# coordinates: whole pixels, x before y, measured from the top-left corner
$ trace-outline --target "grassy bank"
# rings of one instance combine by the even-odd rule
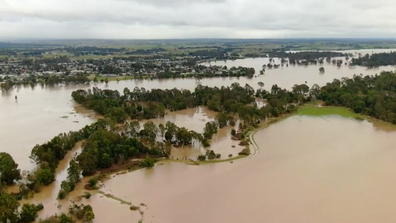
[[[365,119],[365,116],[360,114],[355,113],[350,109],[342,107],[328,106],[320,107],[316,105],[310,104],[309,105],[305,105],[300,107],[295,114],[296,115],[318,116],[325,116],[336,115],[341,116],[346,118],[350,118],[361,119],[361,120]]]
[[[327,106],[321,106],[323,107],[313,104],[306,104],[308,105],[301,106],[294,115],[318,116],[339,116],[347,118],[350,118],[361,121],[366,120],[372,123],[374,127],[375,127],[382,130],[389,131],[395,131],[396,129],[396,125],[364,115],[353,112],[351,109],[343,107]]]

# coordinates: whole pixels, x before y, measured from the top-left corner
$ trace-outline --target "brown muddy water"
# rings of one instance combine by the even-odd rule
[[[396,185],[396,133],[383,131],[375,128],[371,123],[353,121],[348,119],[335,117],[316,118],[306,117],[291,117],[268,128],[257,132],[254,138],[260,148],[260,152],[255,156],[232,163],[223,163],[210,165],[190,166],[178,163],[166,163],[149,170],[141,170],[118,176],[107,182],[103,191],[140,203],[145,203],[148,207],[144,215],[144,222],[175,223],[227,222],[232,223],[248,222],[259,223],[265,222],[278,223],[294,222],[315,223],[334,223],[338,222],[367,223],[378,222],[393,223],[396,218],[396,213],[393,209],[396,193],[394,189]]]
[[[115,89],[122,92],[125,87],[132,89],[136,87],[143,87],[147,89],[159,88],[163,89],[180,88],[193,90],[199,84],[210,86],[228,86],[237,81],[242,85],[248,84],[255,88],[258,87],[257,83],[263,81],[266,89],[270,89],[273,84],[286,88],[290,88],[295,84],[301,84],[306,82],[310,86],[316,83],[322,85],[336,78],[351,77],[355,74],[373,75],[379,73],[384,70],[396,70],[393,66],[382,67],[375,69],[367,69],[363,67],[356,67],[352,68],[345,66],[338,68],[334,65],[324,64],[326,70],[326,74],[319,74],[319,66],[312,65],[307,67],[301,66],[293,66],[269,70],[263,75],[250,79],[242,77],[240,78],[212,78],[204,79],[199,82],[193,79],[144,80],[134,80],[115,82],[111,82],[107,85],[101,84],[55,87],[45,87],[37,86],[33,89],[29,87],[21,87],[2,94],[0,98],[0,140],[2,143],[0,147],[0,151],[5,151],[10,153],[19,164],[21,169],[26,170],[32,169],[34,165],[28,157],[31,149],[34,145],[46,142],[58,134],[69,131],[81,129],[82,127],[95,121],[94,114],[76,113],[75,109],[76,105],[71,99],[71,92],[78,89],[86,89],[96,86],[102,88]],[[210,64],[227,65],[228,67],[235,66],[245,66],[254,67],[258,73],[263,64],[268,64],[269,58],[257,58],[255,59],[248,59],[223,62],[224,61],[213,62]],[[18,102],[13,98],[16,94],[18,97]]]
[[[129,174],[119,176],[108,182],[104,191],[113,194],[134,204],[144,203],[149,206],[144,215],[148,222],[238,222],[246,220],[257,222],[289,222],[293,219],[299,219],[303,222],[373,222],[376,217],[383,222],[396,218],[390,211],[395,194],[391,189],[396,182],[392,164],[395,133],[388,133],[376,130],[368,123],[363,124],[343,119],[331,118],[331,123],[321,119],[299,118],[291,118],[258,133],[255,138],[260,148],[260,153],[254,157],[234,162],[211,165],[191,166],[178,163],[167,163],[150,170],[142,170]],[[22,170],[32,170],[34,165],[29,158],[30,152],[34,145],[46,142],[59,133],[77,130],[96,121],[95,114],[76,105],[71,99],[71,92],[78,89],[85,89],[94,86],[122,91],[126,87],[132,89],[137,86],[148,89],[157,88],[181,88],[193,90],[199,84],[193,79],[174,79],[170,80],[136,80],[113,82],[88,86],[79,86],[20,88],[0,95],[0,150],[11,154]],[[213,78],[200,80],[200,84],[211,86],[226,86],[238,81],[242,86],[247,83],[256,88],[258,82],[263,81],[267,90],[274,84],[286,88],[306,81],[309,86],[315,83],[323,84],[336,78],[351,77],[355,74],[373,75],[383,70],[395,70],[395,67],[382,67],[375,69],[340,67],[325,64],[326,74],[320,75],[318,71],[319,66],[293,67],[267,70],[265,74],[252,79],[242,78]],[[136,222],[141,216],[136,212],[131,212],[128,205],[122,205],[117,201],[96,193],[88,202],[95,208],[96,222],[128,222]],[[66,209],[69,202],[65,201],[59,205],[55,199],[61,182],[65,178],[69,160],[61,161],[56,181],[33,198],[32,202],[43,202],[46,208],[39,216],[44,217]],[[157,124],[172,120],[176,125],[201,132],[206,122],[213,120],[215,113],[208,112],[203,107],[169,114],[163,120],[154,120]],[[212,140],[212,148],[224,158],[230,154],[235,154],[241,150],[230,138],[230,129],[224,129]],[[226,66],[253,66],[258,72],[262,65],[269,62],[267,58],[256,58],[243,60],[227,61]],[[194,157],[204,151],[200,148],[173,149],[172,153],[175,158]],[[82,183],[70,196],[71,200],[83,194]],[[13,98],[18,94],[18,102]]]
[[[214,135],[211,141],[211,146],[207,148],[203,148],[200,144],[179,148],[172,148],[171,154],[171,158],[176,159],[196,159],[198,155],[205,154],[206,150],[213,150],[217,153],[221,154],[221,158],[227,159],[230,154],[233,156],[238,156],[238,153],[245,147],[237,145],[241,142],[237,141],[231,139],[231,131],[234,127],[229,126],[218,130],[218,133]],[[204,107],[196,107],[198,108],[187,109],[180,111],[173,112],[169,112],[164,118],[158,119],[151,119],[157,126],[160,124],[165,124],[169,121],[175,123],[177,126],[186,128],[197,132],[202,133],[206,123],[214,120],[214,118],[217,113],[208,109]],[[145,122],[147,121],[141,121],[141,127]]]
[[[67,213],[67,209],[71,202],[80,200],[79,196],[84,195],[85,191],[83,187],[88,179],[84,179],[85,182],[79,184],[73,192],[65,200],[59,201],[56,199],[60,188],[61,183],[67,176],[67,169],[69,166],[69,161],[77,154],[81,151],[81,143],[78,143],[68,155],[60,162],[56,172],[56,181],[49,186],[42,188],[41,192],[36,194],[33,198],[22,202],[23,203],[43,203],[45,209],[40,213],[39,217],[44,218],[62,211]],[[205,150],[211,149],[220,154],[222,158],[227,158],[229,154],[236,156],[244,147],[238,145],[240,141],[235,141],[231,139],[231,126],[220,130],[213,138],[211,142],[211,147],[205,149],[200,146],[179,148],[173,148],[171,158],[181,160],[190,159],[196,159],[197,156],[205,153]],[[192,109],[188,109],[176,112],[170,112],[162,119],[151,119],[156,125],[170,121],[181,127],[185,127],[194,131],[201,132],[207,122],[214,120],[216,113],[203,107],[200,107]],[[122,204],[118,201],[99,194],[93,193],[92,198],[88,200],[82,199],[81,202],[92,205],[94,209],[97,220],[94,221],[97,223],[106,223],[113,219],[114,215],[109,215],[108,211],[116,212],[120,211],[119,219],[126,219],[123,217],[128,217],[128,219],[135,219],[131,222],[137,222],[140,218],[139,212],[133,212],[129,210],[129,205]],[[77,107],[80,114],[85,114],[90,111],[84,111]],[[106,210],[105,214],[101,211],[97,214],[97,210]],[[139,205],[141,203],[135,203],[131,202],[135,205]],[[18,188],[10,188],[14,191]],[[142,126],[145,121],[141,121]],[[143,211],[145,207],[141,207]],[[93,114],[91,117],[95,117]],[[105,192],[111,194],[111,192]],[[124,199],[124,197],[119,198]]]

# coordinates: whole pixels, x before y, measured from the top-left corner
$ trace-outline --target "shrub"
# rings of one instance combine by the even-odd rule
[[[206,140],[204,142],[203,140],[203,144],[202,142],[204,148],[210,147],[210,143]]]
[[[197,160],[201,161],[205,161],[206,159],[206,155],[199,155],[197,159]]]
[[[89,185],[92,189],[96,188],[97,182],[98,184],[98,180],[95,176],[93,179],[92,177],[89,181]]]
[[[237,154],[242,155],[247,155],[245,156],[250,155],[250,149],[248,148],[243,149],[241,152],[240,152]]]
[[[84,196],[85,198],[86,199],[90,199],[91,195],[92,196],[89,192],[85,192]]]
[[[231,130],[231,135],[234,136],[236,135],[236,130],[234,129]]]
[[[154,167],[155,161],[154,159],[150,158],[145,158],[140,164],[141,167],[150,168]]]
[[[36,205],[32,204],[24,204],[22,208],[22,210],[20,214],[20,222],[26,223],[35,221],[38,215],[37,216],[37,212],[43,209],[45,207],[41,204]]]
[[[212,160],[216,158],[216,155],[213,150],[209,150],[211,151],[207,151],[207,156],[209,160]]]
[[[246,140],[242,140],[239,144],[241,146],[246,146],[250,144],[246,141]]]

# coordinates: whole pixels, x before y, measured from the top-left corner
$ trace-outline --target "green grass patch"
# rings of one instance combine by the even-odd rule
[[[347,118],[352,118],[360,120],[364,120],[365,118],[363,115],[355,113],[350,109],[342,107],[338,107],[330,106],[320,107],[312,105],[306,105],[301,107],[300,107],[295,114],[296,115],[317,116],[325,116],[336,115],[341,116]]]

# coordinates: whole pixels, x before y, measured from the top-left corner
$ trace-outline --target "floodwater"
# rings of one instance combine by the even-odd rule
[[[306,83],[310,87],[315,84],[322,86],[329,82],[331,82],[335,79],[340,79],[344,77],[353,77],[353,75],[372,75],[379,74],[383,71],[392,71],[396,70],[396,66],[382,66],[377,68],[369,69],[365,67],[343,65],[339,68],[335,65],[327,63],[326,62],[322,65],[312,65],[304,66],[292,65],[282,67],[269,69],[267,68],[263,75],[258,75],[259,71],[262,70],[262,66],[269,64],[269,58],[249,58],[251,59],[232,60],[211,62],[205,64],[208,65],[227,66],[227,68],[242,66],[243,67],[254,67],[257,76],[251,79],[245,78],[240,78],[240,84],[245,85],[246,83],[255,88],[257,88],[260,81],[265,84],[265,89],[267,90],[271,89],[272,85],[276,84],[280,87],[290,89],[296,84],[302,84]],[[319,67],[324,67],[325,73],[320,75],[319,71]],[[281,64],[280,59],[275,58],[275,64]],[[230,85],[234,81],[225,80]],[[343,59],[345,63],[345,58],[338,58]]]
[[[144,222],[174,223],[183,222],[195,223],[208,222],[227,222],[231,223],[248,222],[259,223],[263,222],[280,223],[293,222],[316,223],[333,223],[337,222],[366,223],[378,222],[393,223],[396,218],[396,213],[393,209],[393,202],[396,198],[396,165],[394,161],[396,156],[396,133],[383,131],[375,128],[371,123],[355,121],[337,117],[315,118],[298,116],[289,118],[257,133],[254,138],[261,150],[256,156],[232,163],[224,163],[211,165],[191,166],[178,163],[166,163],[149,170],[141,170],[118,176],[106,182],[104,190],[117,196],[140,203],[145,203],[148,207],[144,216]]]
[[[56,171],[56,181],[50,185],[42,188],[41,192],[36,194],[32,199],[22,201],[22,203],[41,203],[45,206],[44,210],[40,212],[39,218],[45,218],[61,211],[66,212],[72,201],[80,200],[80,196],[84,195],[85,191],[83,187],[88,178],[85,178],[82,183],[79,183],[75,190],[64,200],[60,201],[57,200],[57,195],[60,189],[61,182],[66,179],[70,160],[81,151],[82,142],[80,142],[66,155],[65,159],[60,162]],[[174,159],[196,159],[198,155],[205,153],[205,150],[211,149],[220,154],[222,158],[227,158],[229,154],[236,156],[244,147],[238,145],[240,141],[235,141],[231,139],[231,131],[232,127],[227,127],[220,130],[213,138],[211,142],[211,147],[203,149],[200,145],[193,147],[173,148],[170,155]],[[175,112],[170,112],[162,119],[151,119],[157,125],[161,123],[164,124],[168,121],[173,122],[180,127],[184,127],[201,133],[207,122],[214,120],[216,113],[203,107],[196,107],[198,108],[184,110]],[[88,200],[81,199],[84,204],[90,204],[96,210],[111,210],[115,212],[122,212],[116,217],[124,220],[126,216],[129,219],[135,219],[131,222],[137,222],[140,218],[139,212],[133,212],[129,210],[129,205],[123,205],[119,202],[106,197],[100,194],[95,194]],[[115,219],[106,212],[95,212],[97,218],[94,223],[105,223]],[[81,114],[85,114],[90,111],[82,111],[81,108],[76,108]],[[143,125],[145,121],[141,121],[141,126]],[[11,189],[14,190],[18,191],[16,187]],[[135,206],[141,203],[134,203]],[[106,193],[111,193],[111,191],[106,191]],[[119,198],[124,199],[124,197]]]
[[[11,154],[23,170],[30,170],[35,166],[28,157],[33,146],[39,144],[46,142],[51,139],[56,135],[64,132],[77,130],[88,124],[92,123],[96,120],[93,114],[88,114],[85,112],[76,113],[76,105],[71,98],[71,92],[78,89],[87,89],[94,86],[110,89],[115,89],[122,92],[125,87],[132,89],[136,87],[143,87],[147,89],[159,88],[163,89],[180,88],[193,90],[199,84],[210,86],[228,86],[236,82],[242,85],[248,84],[255,88],[258,87],[257,83],[261,81],[265,84],[265,88],[269,90],[274,83],[283,88],[290,88],[295,84],[301,84],[307,81],[307,85],[311,86],[316,83],[322,85],[336,78],[351,77],[355,74],[373,75],[379,73],[384,70],[388,71],[396,70],[394,66],[381,67],[376,69],[368,69],[364,67],[353,67],[343,66],[339,68],[336,66],[324,63],[326,74],[319,74],[319,66],[312,65],[308,66],[292,66],[276,69],[267,69],[266,74],[250,79],[244,77],[236,78],[212,78],[204,79],[198,82],[194,79],[143,80],[134,80],[115,82],[111,82],[107,85],[101,84],[55,87],[45,87],[37,86],[33,89],[29,87],[23,87],[14,89],[7,93],[2,93],[0,100],[0,138],[1,144],[0,151],[5,151]],[[243,66],[254,67],[258,73],[263,64],[268,64],[269,58],[257,58],[241,60],[212,62],[211,65]],[[18,96],[18,100],[13,99],[16,94]]]
[[[196,159],[198,155],[205,154],[206,150],[214,150],[216,153],[221,154],[221,158],[227,158],[230,154],[233,156],[238,156],[238,153],[244,149],[245,147],[237,145],[241,142],[239,141],[235,141],[231,139],[231,131],[234,127],[229,126],[218,130],[218,133],[214,135],[211,141],[211,146],[207,148],[203,148],[200,144],[196,144],[189,146],[178,148],[172,148],[171,153],[171,158],[176,159]],[[160,124],[165,124],[169,121],[175,123],[177,126],[186,128],[197,132],[202,133],[206,123],[209,122],[214,121],[214,118],[217,112],[212,111],[204,107],[196,107],[198,108],[187,109],[179,111],[173,112],[168,113],[164,118],[158,119],[151,119],[157,126]],[[147,121],[141,121],[141,127],[145,122]]]
[[[359,222],[373,222],[375,217],[384,222],[395,218],[390,211],[395,194],[391,189],[395,183],[392,162],[394,133],[387,133],[376,130],[367,123],[364,124],[332,118],[330,123],[322,119],[292,118],[257,133],[255,138],[261,150],[259,154],[249,159],[214,165],[192,166],[174,163],[168,163],[149,170],[142,170],[129,174],[116,177],[107,184],[105,189],[124,199],[131,201],[135,204],[144,203],[150,206],[145,212],[145,219],[154,222],[239,222],[245,220],[261,222],[290,222],[290,219],[302,219],[301,222]],[[136,87],[169,89],[174,88],[194,89],[199,83],[192,79],[172,79],[168,80],[132,80],[85,86],[42,87],[14,89],[0,96],[0,150],[11,154],[22,170],[32,170],[35,165],[29,158],[33,145],[44,143],[60,133],[77,130],[96,121],[95,114],[80,107],[71,100],[71,92],[78,89],[87,89],[94,86],[122,91],[126,87],[132,89]],[[286,88],[306,82],[310,86],[315,83],[322,85],[336,78],[351,77],[355,74],[373,75],[384,70],[396,70],[393,66],[368,69],[361,67],[341,67],[325,64],[326,74],[319,74],[319,66],[292,66],[277,69],[267,70],[265,74],[252,79],[244,78],[213,78],[200,80],[200,84],[211,86],[227,86],[237,81],[242,85],[248,84],[255,88],[260,81],[264,82],[267,90],[274,84]],[[141,215],[130,211],[128,207],[96,193],[89,201],[94,207],[98,223],[128,219],[135,223]],[[168,114],[163,120],[156,120],[156,123],[171,121],[182,127],[201,132],[206,122],[213,120],[215,114],[202,108],[198,108]],[[46,188],[31,201],[44,203],[45,209],[40,216],[45,217],[67,208],[67,201],[62,202],[59,211],[56,197],[61,181],[65,178],[69,160],[73,153],[69,153],[69,158],[60,163],[56,182]],[[234,141],[230,140],[230,128],[224,128],[213,138],[211,147],[224,158],[230,154],[236,155],[241,149]],[[252,66],[258,72],[263,64],[269,63],[267,58],[257,58],[244,60],[211,62],[211,64],[234,66]],[[200,148],[174,148],[171,154],[176,158],[191,158],[204,151]],[[82,183],[69,197],[74,198],[83,194]],[[19,100],[13,99],[16,94]]]

